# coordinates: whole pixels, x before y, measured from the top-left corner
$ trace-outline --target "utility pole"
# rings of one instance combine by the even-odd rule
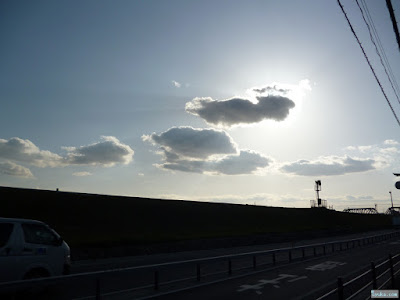
[[[319,180],[315,181],[315,187],[317,199],[318,207],[321,207],[322,206],[322,202],[320,198],[319,197],[319,191],[321,191],[321,182],[322,181]]]
[[[393,206],[392,193],[393,192],[389,191],[391,199],[391,205],[393,211]]]

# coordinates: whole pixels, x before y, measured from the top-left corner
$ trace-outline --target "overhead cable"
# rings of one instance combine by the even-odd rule
[[[392,82],[392,79],[393,73],[388,74],[388,69],[390,69],[391,71],[390,65],[387,59],[386,55],[382,46],[371,17],[370,16],[370,15],[367,16],[370,22],[371,22],[371,27],[370,25],[366,19],[364,13],[363,9],[361,8],[358,0],[356,0],[357,5],[359,8],[361,12],[364,21],[367,26],[369,32],[370,38],[374,46],[375,46],[375,50],[380,59],[380,61],[388,78],[392,88],[394,92],[399,103],[400,105],[400,100],[398,94],[398,93],[394,85],[393,81],[397,84],[396,80],[394,77]],[[366,15],[367,13],[367,9],[365,1],[362,1],[363,6],[366,11]],[[380,51],[379,50],[378,47],[376,43],[378,43],[380,47]],[[385,63],[383,60],[382,55],[385,58]],[[375,42],[373,35],[374,35],[377,42]],[[373,31],[372,33],[371,28],[372,26]],[[386,66],[385,64],[386,61]]]
[[[399,47],[399,52],[400,50],[400,36],[399,31],[396,20],[393,8],[391,1],[392,0],[386,0],[386,2],[390,15],[393,27],[394,32],[395,32],[397,42]]]
[[[392,79],[398,95],[400,94],[400,89],[396,79],[395,75],[394,75],[389,62],[388,61],[387,57],[380,40],[377,32],[372,18],[370,14],[366,3],[365,0],[361,0],[361,2],[363,5],[367,14],[367,16],[370,21],[372,25],[373,32],[374,32],[377,39],[378,45],[380,48],[385,62],[388,67],[389,74],[390,74]]]
[[[396,120],[399,126],[400,126],[400,121],[395,112],[383,88],[375,72],[361,43],[351,24],[350,20],[348,18],[343,6],[340,1],[341,0],[337,0],[338,4],[340,7],[344,15],[353,34],[357,41],[372,72],[384,96]]]

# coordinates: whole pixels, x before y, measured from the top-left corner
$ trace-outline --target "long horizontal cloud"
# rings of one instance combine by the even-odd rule
[[[36,145],[29,140],[25,139],[25,140],[17,137],[13,137],[8,140],[0,139],[0,158],[10,160],[27,163],[39,167],[54,167],[62,165],[62,157],[56,154],[49,151],[40,150]]]
[[[244,174],[248,174],[252,173],[258,169],[266,167],[270,164],[272,160],[254,151],[246,150],[242,150],[239,155],[230,155],[223,158],[215,163],[213,167],[212,172],[223,174],[231,175]]]
[[[295,103],[291,100],[289,98],[277,95],[267,95],[265,96],[257,96],[256,98],[258,102],[254,103],[247,99],[241,98],[235,98],[219,101],[209,97],[203,98],[195,98],[190,102],[186,103],[185,108],[187,112],[202,118],[209,124],[227,126],[227,127],[239,124],[247,124],[256,123],[268,119],[279,121],[283,120],[289,115],[289,110],[295,106]]]
[[[31,171],[27,168],[16,163],[20,163],[43,168],[48,167],[62,167],[70,165],[87,165],[112,166],[118,163],[127,164],[131,162],[134,152],[129,146],[122,143],[115,137],[107,136],[103,136],[103,141],[86,146],[76,147],[63,147],[68,153],[64,156],[44,150],[40,150],[34,143],[29,140],[16,137],[11,138],[8,140],[0,139],[0,173],[10,175],[22,177],[33,177]]]
[[[225,175],[232,175],[251,174],[261,168],[267,167],[271,161],[270,159],[260,154],[253,151],[242,150],[238,155],[228,155],[220,159],[212,160],[190,160],[180,159],[158,165],[160,167],[165,169],[172,170],[195,173],[206,173],[218,175],[224,174]]]
[[[170,159],[177,158],[181,156],[188,158],[206,158],[212,155],[216,155],[237,153],[237,147],[230,136],[224,131],[212,129],[198,129],[191,127],[173,127],[168,130],[160,134],[143,135],[142,139],[153,143],[162,147],[166,156],[170,157]]]
[[[157,165],[163,169],[195,173],[222,174],[231,175],[250,174],[259,169],[268,166],[272,160],[258,153],[248,150],[238,150],[236,145],[230,136],[224,131],[212,129],[198,129],[190,127],[173,127],[165,132],[158,134],[144,135],[142,139],[158,146],[162,151],[164,163]]]
[[[364,172],[376,169],[374,165],[376,161],[373,159],[364,159],[352,158],[348,156],[343,157],[329,157],[321,158],[315,161],[301,160],[291,163],[284,164],[280,170],[286,173],[291,173],[296,175],[309,176],[324,176],[341,175],[349,173]]]
[[[89,145],[85,146],[77,147],[64,147],[64,149],[68,151],[67,157],[65,159],[68,164],[89,165],[95,165],[112,166],[118,163],[129,164],[132,160],[134,152],[129,146],[122,143],[116,138],[111,136],[102,136],[103,141]]]
[[[5,162],[0,162],[0,174],[4,174],[7,175],[20,177],[25,178],[32,178],[33,176],[31,172],[28,168],[16,164],[12,162],[7,161]]]

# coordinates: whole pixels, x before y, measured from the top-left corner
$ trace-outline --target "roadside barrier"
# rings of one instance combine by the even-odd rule
[[[170,293],[180,290],[246,276],[252,274],[264,271],[268,268],[278,265],[282,265],[348,250],[367,246],[400,236],[399,230],[389,233],[347,240],[343,240],[295,247],[291,247],[262,251],[258,251],[173,262],[84,273],[55,277],[0,283],[0,293],[16,294],[38,288],[49,288],[48,299],[54,298],[57,293],[68,294],[71,299],[98,299],[124,293],[129,294],[134,294],[136,298],[143,299],[162,293]],[[371,264],[370,269],[352,280],[338,279],[337,288],[318,299],[327,299],[335,294],[336,299],[349,299],[346,295],[357,287],[360,282],[365,282],[364,277],[369,275],[375,286],[381,285],[385,274],[394,282],[394,276],[400,271],[394,272],[393,268],[400,263],[400,253],[377,265]],[[46,299],[45,293],[40,299]],[[381,273],[384,267],[386,272]],[[362,276],[362,280],[356,283]]]
[[[369,299],[371,294],[371,290],[379,290],[383,288],[395,288],[395,278],[398,273],[400,273],[400,253],[393,256],[390,253],[388,258],[377,265],[372,261],[369,268],[361,274],[353,278],[349,278],[346,282],[342,277],[337,277],[337,287],[317,299],[317,300],[336,299],[342,300],[347,299],[353,299],[361,296],[365,299]],[[398,267],[397,271],[394,270]]]

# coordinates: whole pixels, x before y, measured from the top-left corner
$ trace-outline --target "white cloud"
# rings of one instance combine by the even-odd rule
[[[129,146],[122,143],[116,138],[112,136],[102,136],[103,141],[89,145],[85,146],[77,147],[63,147],[64,150],[67,150],[67,156],[65,159],[68,164],[88,165],[113,166],[118,163],[127,164],[131,162],[133,158],[134,152]]]
[[[399,143],[394,140],[385,140],[383,143],[363,146],[350,146],[345,148],[345,152],[350,152],[357,155],[361,157],[368,158],[375,160],[375,164],[374,164],[376,168],[384,168],[394,164],[399,164],[398,157],[399,152],[400,154]]]
[[[325,176],[342,175],[350,173],[360,172],[364,172],[376,169],[377,168],[373,165],[377,162],[373,159],[364,159],[354,158],[347,156],[342,157],[332,156],[327,157],[322,157],[318,159],[313,161],[305,160],[301,160],[294,162],[290,163],[286,163],[280,168],[282,172],[303,176]]]
[[[180,88],[181,87],[181,83],[178,82],[174,80],[172,80],[173,85],[177,88]]]
[[[32,178],[34,177],[30,170],[28,168],[21,166],[9,161],[4,161],[6,162],[0,162],[0,174],[2,174],[19,177],[26,178]]]
[[[92,174],[92,173],[85,171],[81,171],[83,172],[77,172],[73,173],[73,175],[78,177],[91,176]]]
[[[385,140],[384,143],[386,145],[399,145],[399,142],[398,142],[394,140],[388,139],[390,140]]]
[[[372,147],[371,145],[367,146],[359,146],[358,149],[359,151],[364,153],[369,151],[373,148]]]
[[[8,140],[0,139],[0,158],[14,161],[27,163],[41,168],[48,167],[55,167],[60,166],[64,164],[62,157],[57,154],[53,153],[49,151],[40,150],[36,145],[29,140],[25,140],[17,137],[13,137]]]

